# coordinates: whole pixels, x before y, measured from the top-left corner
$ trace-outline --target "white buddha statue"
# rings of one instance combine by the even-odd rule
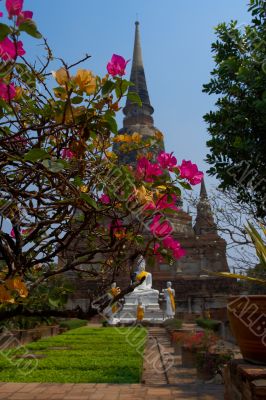
[[[144,269],[147,267],[143,256],[141,254],[137,259],[136,268],[133,275],[133,282],[138,282],[145,278],[143,282],[135,288],[131,295],[132,296],[139,298],[141,296],[143,299],[144,304],[145,302],[145,297],[142,296],[154,296],[158,297],[159,295],[159,291],[154,289],[152,289],[152,274]]]
[[[146,266],[145,260],[144,259],[142,255],[140,255],[137,260],[137,264],[135,272],[135,281],[139,282],[144,276],[145,278],[145,280],[138,286],[133,290],[135,291],[150,291],[152,288],[152,274],[148,272],[145,270]]]
[[[125,296],[125,303],[123,309],[121,313],[121,321],[124,322],[129,322],[127,321],[135,322],[138,309],[140,303],[145,311],[145,315],[143,315],[144,320],[149,321],[162,320],[161,310],[160,309],[158,299],[159,301],[159,291],[152,288],[152,274],[144,269],[146,266],[144,258],[141,254],[136,261],[136,266],[133,274],[131,278],[133,283],[139,282],[144,278],[143,282],[139,285],[130,293]]]

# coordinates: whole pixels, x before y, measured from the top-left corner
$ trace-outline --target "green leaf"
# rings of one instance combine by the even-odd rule
[[[58,308],[60,303],[60,299],[53,299],[49,297],[48,300],[49,304],[53,307]]]
[[[127,96],[129,100],[133,103],[137,103],[139,106],[140,107],[142,106],[142,102],[138,94],[134,92],[128,92],[128,95]]]
[[[36,148],[35,149],[31,149],[29,152],[24,155],[24,160],[26,161],[30,161],[34,162],[45,159],[50,158],[50,156],[44,149]]]
[[[135,85],[131,82],[126,80],[120,80],[122,81],[118,81],[115,90],[117,98],[121,97],[127,90],[129,86]]]
[[[181,186],[185,189],[190,190],[192,190],[191,185],[189,183],[185,182],[179,182]]]
[[[31,36],[38,39],[42,38],[42,36],[40,32],[38,30],[36,25],[34,21],[30,20],[26,20],[26,21],[22,23],[19,25],[19,29],[20,31],[24,31],[30,35]]]
[[[176,174],[174,175],[179,176],[180,175],[180,171],[178,167],[175,167],[171,170]]]
[[[74,185],[78,186],[78,187],[83,185],[84,184],[81,177],[79,176],[75,176],[74,179],[73,184],[74,182]]]
[[[9,34],[10,33],[10,29],[8,25],[0,23],[0,41],[3,41]]]
[[[80,197],[84,200],[90,205],[94,208],[97,209],[98,209],[98,206],[94,199],[92,199],[89,195],[85,193],[81,193]]]
[[[115,83],[111,81],[107,80],[103,86],[102,89],[102,94],[103,96],[111,92],[112,92],[113,88],[114,90],[115,84]]]
[[[65,168],[64,162],[61,160],[49,160],[47,159],[42,162],[42,163],[45,167],[46,168],[52,172],[57,173],[61,171]]]
[[[84,101],[83,97],[80,96],[76,96],[72,98],[71,101],[72,104],[78,104],[82,103],[83,99]]]
[[[105,120],[108,124],[111,131],[112,132],[116,134],[117,134],[118,130],[117,124],[115,119],[110,115],[106,114],[108,115],[105,115]]]

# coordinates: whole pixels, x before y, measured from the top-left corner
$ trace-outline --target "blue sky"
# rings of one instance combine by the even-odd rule
[[[184,158],[193,160],[204,172],[208,167],[204,160],[207,150],[205,143],[208,137],[202,116],[212,108],[215,100],[202,92],[202,84],[208,81],[213,64],[211,52],[211,43],[215,40],[214,27],[220,22],[237,19],[240,24],[248,23],[250,18],[247,12],[247,0],[193,0],[189,1],[173,0],[127,0],[99,1],[85,0],[25,0],[24,9],[34,10],[34,17],[40,30],[47,39],[56,56],[61,57],[70,63],[80,58],[86,53],[93,56],[83,67],[91,69],[97,74],[102,75],[106,73],[106,64],[113,53],[122,55],[127,59],[132,58],[135,21],[137,13],[140,22],[142,49],[146,75],[151,102],[155,110],[154,116],[155,124],[165,135],[166,150],[174,152],[180,161]],[[27,40],[25,47],[32,56],[36,50]],[[216,182],[213,178],[207,178],[207,187]],[[131,68],[129,64],[127,78]],[[31,41],[36,47],[36,40]]]

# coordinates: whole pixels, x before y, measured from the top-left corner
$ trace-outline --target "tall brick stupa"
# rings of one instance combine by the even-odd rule
[[[174,237],[181,242],[182,246],[186,251],[186,256],[170,265],[158,263],[149,270],[153,275],[153,288],[160,290],[166,287],[166,281],[171,281],[176,292],[177,310],[181,312],[194,312],[199,313],[202,309],[223,308],[226,302],[226,293],[230,293],[232,289],[232,281],[207,275],[206,271],[223,272],[229,271],[226,256],[226,242],[218,234],[205,186],[204,179],[201,184],[200,195],[197,207],[197,213],[194,226],[192,220],[192,216],[182,209],[171,218],[171,222],[174,229]],[[158,129],[154,125],[153,114],[154,110],[151,104],[144,68],[140,37],[140,25],[138,20],[135,24],[135,32],[134,47],[130,80],[134,85],[129,88],[138,94],[142,102],[141,107],[128,99],[123,110],[124,115],[123,126],[119,133],[124,134],[130,134],[137,132],[144,136],[153,136]],[[133,152],[128,154],[120,153],[117,145],[114,149],[124,162],[135,164],[137,155]],[[154,158],[161,149],[156,148]],[[164,144],[160,147],[164,149]]]
[[[219,319],[219,311],[224,313],[228,295],[234,290],[232,280],[217,277],[210,275],[205,271],[222,272],[229,272],[226,256],[226,241],[219,236],[208,198],[204,180],[202,180],[195,222],[191,221],[193,217],[182,209],[182,201],[180,211],[171,216],[171,222],[174,229],[173,235],[181,244],[186,251],[186,256],[172,263],[172,265],[157,262],[155,266],[150,267],[147,265],[146,269],[153,274],[153,288],[162,291],[166,286],[167,281],[171,281],[176,293],[176,308],[178,314],[200,314],[207,309],[216,312],[215,316]],[[153,114],[154,110],[151,103],[147,86],[142,55],[140,36],[140,23],[135,21],[135,34],[134,47],[130,80],[134,85],[129,90],[137,93],[142,101],[141,107],[127,99],[123,112],[124,113],[123,126],[118,133],[125,134],[131,134],[137,132],[144,136],[153,136],[158,129],[154,125]],[[88,288],[98,283],[94,281],[82,285],[78,282],[77,290],[71,301],[72,306],[80,305],[84,310],[88,305],[88,298],[87,294]],[[126,154],[119,151],[119,145],[115,144],[114,150],[119,156],[122,162],[134,165],[136,161],[136,155],[134,151]],[[123,280],[117,279],[118,285],[129,283],[130,275],[124,275]],[[165,147],[163,142],[160,148],[152,149],[155,158],[159,150]],[[61,257],[61,262],[65,262]]]

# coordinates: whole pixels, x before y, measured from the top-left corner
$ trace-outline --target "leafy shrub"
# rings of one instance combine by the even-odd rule
[[[79,328],[86,325],[87,325],[88,321],[87,320],[77,319],[68,319],[60,322],[60,327],[70,329],[68,330],[73,329]]]
[[[178,319],[174,318],[172,319],[167,319],[163,324],[165,328],[170,329],[180,329],[182,326],[182,321]]]
[[[205,329],[211,330],[217,332],[221,323],[220,321],[216,320],[207,319],[201,318],[197,318],[196,321],[197,325]]]
[[[57,322],[56,321],[55,319],[51,317],[47,318],[43,317],[33,317],[19,316],[15,316],[17,317],[10,318],[2,321],[1,324],[1,329],[3,330],[4,328],[10,330],[20,330],[33,329],[41,325],[53,325]]]
[[[218,339],[218,337],[211,331],[205,330],[207,331],[198,332],[188,335],[185,337],[183,342],[185,347],[193,351],[207,351],[211,348],[217,343]]]
[[[220,354],[212,353],[208,352],[198,352],[197,355],[197,368],[205,372],[207,372],[213,375],[219,371],[222,366],[232,359],[233,356],[231,352],[229,351]]]

